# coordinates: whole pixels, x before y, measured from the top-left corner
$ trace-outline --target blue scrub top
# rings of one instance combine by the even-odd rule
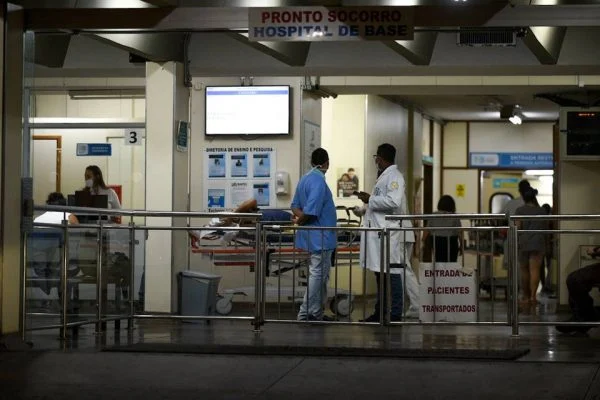
[[[332,194],[326,183],[324,174],[319,169],[313,169],[302,177],[299,182],[291,205],[292,208],[298,208],[302,210],[304,214],[316,217],[309,223],[304,226],[336,227],[337,216]],[[335,250],[337,242],[336,237],[336,232],[332,230],[325,230],[321,231],[313,230],[298,230],[296,233],[295,243],[297,248],[305,250],[312,253],[324,250]]]

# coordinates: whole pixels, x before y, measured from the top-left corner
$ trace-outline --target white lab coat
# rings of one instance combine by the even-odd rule
[[[406,184],[403,176],[395,164],[385,170],[378,178],[367,205],[357,212],[364,214],[363,226],[374,228],[396,228],[401,226],[409,228],[413,226],[411,220],[395,221],[385,221],[385,215],[404,215],[408,214],[405,189]],[[412,245],[415,241],[414,231],[394,231],[390,237],[390,263],[404,263],[410,267],[410,261],[412,249]],[[361,265],[375,272],[381,272],[380,261],[380,246],[381,240],[377,232],[370,232],[366,239],[364,231],[361,236]],[[403,268],[391,268],[390,273],[399,274],[403,272]]]

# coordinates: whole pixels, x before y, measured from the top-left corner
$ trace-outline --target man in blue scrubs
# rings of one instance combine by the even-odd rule
[[[298,320],[317,321],[330,318],[323,316],[323,307],[327,294],[327,286],[332,259],[332,254],[336,247],[336,232],[332,230],[304,230],[300,229],[296,231],[295,243],[297,248],[307,251],[310,255],[310,260],[308,286],[298,316]],[[332,194],[325,181],[325,174],[329,167],[329,158],[326,150],[319,148],[312,152],[311,159],[312,169],[300,179],[291,205],[295,223],[300,226],[321,227],[335,227],[337,217]]]

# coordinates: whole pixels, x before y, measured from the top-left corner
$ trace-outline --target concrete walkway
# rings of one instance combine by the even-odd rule
[[[600,363],[527,362],[487,362],[356,358],[282,357],[138,354],[140,353],[111,353],[81,350],[76,352],[38,351],[0,353],[0,399],[71,399],[76,400],[99,399],[359,399],[501,399],[505,400],[526,399],[600,399]]]

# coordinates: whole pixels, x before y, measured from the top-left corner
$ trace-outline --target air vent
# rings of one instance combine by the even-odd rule
[[[476,29],[461,28],[459,33],[457,35],[457,45],[460,46],[485,47],[503,47],[516,46],[516,32],[511,29],[496,29],[492,30]]]

